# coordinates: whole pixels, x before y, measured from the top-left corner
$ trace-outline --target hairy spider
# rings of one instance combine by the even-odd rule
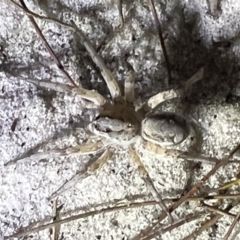
[[[111,157],[113,149],[117,149],[120,146],[129,146],[131,157],[135,163],[142,179],[146,182],[156,200],[168,216],[171,223],[174,222],[172,218],[161,198],[139,157],[137,152],[134,147],[135,144],[139,144],[140,140],[148,141],[152,144],[156,144],[160,146],[169,146],[178,144],[186,139],[190,130],[187,122],[182,116],[172,113],[154,113],[153,109],[166,100],[181,96],[185,88],[174,90],[173,89],[158,93],[147,101],[137,110],[134,104],[134,71],[130,70],[125,80],[124,93],[122,95],[119,85],[114,77],[101,58],[94,49],[91,43],[72,20],[72,25],[87,50],[95,63],[98,66],[111,94],[111,99],[107,100],[95,90],[88,90],[78,86],[71,86],[62,84],[33,80],[26,80],[37,85],[62,92],[73,92],[89,102],[93,102],[95,110],[98,112],[97,117],[87,127],[91,134],[97,138],[90,138],[85,144],[64,151],[70,153],[77,151],[80,154],[90,154],[103,152],[100,158],[89,165],[83,175],[85,176],[89,173],[98,169]],[[201,79],[203,72],[202,68],[197,74],[186,83],[186,87],[190,86],[194,81]],[[68,187],[64,185],[49,198],[53,199]],[[170,149],[166,154],[172,153]],[[148,145],[150,149],[154,146]],[[62,153],[64,150],[58,150]]]
[[[81,155],[101,153],[100,157],[88,165],[85,170],[78,174],[78,180],[84,178],[98,170],[113,154],[115,150],[122,146],[129,148],[129,153],[141,177],[145,182],[158,204],[168,217],[171,224],[173,222],[173,218],[154,185],[147,171],[141,161],[136,147],[142,140],[146,149],[159,153],[187,158],[186,154],[180,151],[165,149],[166,146],[172,146],[180,143],[188,137],[190,128],[188,122],[181,116],[174,113],[167,112],[163,113],[155,113],[155,108],[164,101],[181,96],[191,85],[202,78],[203,72],[202,68],[191,78],[187,81],[184,86],[178,89],[172,89],[158,93],[146,101],[141,107],[137,108],[134,103],[134,86],[135,84],[134,71],[130,69],[125,80],[124,93],[121,92],[119,84],[105,64],[101,57],[97,53],[91,43],[80,29],[76,25],[72,20],[70,24],[64,24],[69,28],[73,29],[80,39],[94,62],[98,66],[110,92],[111,99],[107,99],[95,90],[88,90],[78,86],[73,81],[73,85],[69,85],[29,79],[27,81],[46,88],[61,92],[68,92],[76,94],[86,101],[87,106],[91,106],[97,113],[97,117],[87,125],[86,130],[90,132],[91,137],[84,143],[78,146],[66,149],[55,149],[54,153],[67,154],[76,152]],[[48,199],[53,199],[69,188],[71,181],[69,181],[52,194]],[[19,157],[5,164],[4,166],[23,158]],[[34,153],[30,158],[39,156],[43,153]],[[34,26],[34,21],[31,15],[30,18]],[[65,71],[65,75],[69,78],[69,76]],[[25,11],[28,11],[25,6]],[[45,20],[52,20],[47,18]]]

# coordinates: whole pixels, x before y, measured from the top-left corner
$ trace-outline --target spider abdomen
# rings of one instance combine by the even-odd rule
[[[186,139],[189,134],[189,127],[186,120],[182,117],[181,116],[174,113],[166,112],[164,113],[156,113],[148,114],[142,122],[141,127],[141,136],[146,140],[157,144],[163,146],[168,146],[175,145],[182,142],[182,141]]]

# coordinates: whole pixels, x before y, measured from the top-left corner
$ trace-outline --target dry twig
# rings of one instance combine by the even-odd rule
[[[114,205],[113,207],[101,208],[103,209],[92,211],[88,210],[85,208],[78,208],[71,212],[59,213],[59,219],[61,218],[63,220],[58,220],[52,223],[48,223],[52,219],[48,217],[35,223],[23,228],[14,234],[5,238],[6,239],[10,239],[14,237],[19,237],[28,235],[28,234],[44,230],[48,228],[63,224],[69,222],[83,218],[87,217],[106,213],[114,211],[118,211],[133,208],[137,208],[147,206],[157,205],[159,201],[153,200],[141,202],[134,202],[131,200],[137,201],[135,200],[141,199],[146,196],[130,196],[123,199],[117,199],[112,202],[108,203],[102,203],[98,205],[93,207],[97,208],[97,207]],[[161,229],[157,229],[150,233],[152,234],[143,239],[150,239],[156,235],[160,233],[164,233],[182,225],[185,223],[196,220],[197,216],[199,216],[205,212],[199,212],[194,214],[190,214],[184,217],[184,219],[178,221],[171,226]],[[232,195],[220,195],[200,197],[194,197],[186,199],[186,201],[198,201],[216,199],[240,199],[240,194]],[[171,198],[162,200],[166,203],[170,203],[177,202],[180,198]],[[83,210],[87,212],[77,215],[70,217],[63,218],[67,215],[76,213],[76,212],[83,211]],[[235,217],[235,215],[227,214],[230,216]]]
[[[124,24],[124,19],[122,11],[122,0],[117,0],[117,6],[119,14],[120,24],[120,28],[122,28]]]
[[[229,238],[230,234],[231,236],[232,231],[240,217],[240,212],[235,216],[234,220],[229,228],[228,232],[226,234],[223,239],[224,240],[230,239]]]
[[[170,226],[166,227],[162,229],[158,229],[152,233],[148,236],[142,239],[143,240],[149,240],[155,237],[163,234],[167,232],[169,232],[187,223],[194,221],[198,219],[205,214],[207,213],[203,212],[196,212],[198,213],[190,214],[189,214],[182,219]]]
[[[215,216],[211,219],[204,223],[206,224],[203,225],[198,229],[186,237],[181,240],[190,240],[194,239],[198,236],[205,230],[207,229],[218,221],[222,216],[223,215],[217,215]]]
[[[133,204],[129,204],[121,206],[122,205],[119,206],[109,207],[98,210],[91,211],[73,216],[62,219],[57,220],[51,223],[49,223],[39,226],[33,227],[29,228],[29,226],[20,229],[20,230],[13,234],[5,237],[4,240],[15,238],[19,238],[36,232],[42,231],[49,228],[60,225],[60,224],[69,223],[69,222],[88,217],[111,212],[116,211],[133,208],[135,208],[139,207],[143,205],[143,203],[135,203]],[[157,202],[153,203],[156,204],[157,204]]]
[[[202,178],[200,182],[196,183],[190,190],[175,203],[172,206],[169,210],[170,213],[176,209],[178,207],[190,197],[200,189],[203,185],[220,167],[225,166],[236,151],[240,148],[240,144],[232,150],[227,157],[224,158],[212,168],[212,170]],[[158,217],[158,221],[151,226],[149,226],[146,228],[140,233],[135,236],[132,240],[137,240],[149,235],[153,230],[167,215],[165,212],[162,212]]]
[[[63,205],[57,206],[59,201],[55,200],[53,202],[53,222],[60,219],[60,210],[62,209]],[[56,226],[52,226],[54,227],[50,228],[50,236],[51,240],[58,240],[58,239],[60,235],[60,225]]]
[[[183,239],[181,240],[190,240],[194,239],[198,236],[204,231],[210,227],[214,224],[221,218],[224,216],[221,214],[217,214],[215,215],[211,218],[211,219],[207,221],[203,224],[202,225],[202,226],[192,233]],[[232,204],[231,204],[225,208],[226,209],[222,211],[228,212],[238,203],[236,202]]]
[[[48,51],[52,57],[56,64],[59,69],[64,75],[72,84],[73,86],[77,87],[77,86],[71,77],[68,73],[64,68],[63,66],[52,49],[48,43],[46,39],[42,33],[42,32],[33,17],[34,16],[28,15],[28,17],[30,21],[35,29],[38,35],[44,44]],[[27,11],[28,11],[28,9],[24,1],[25,0],[20,0],[20,4],[21,3],[24,10]]]
[[[217,214],[224,216],[228,216],[234,218],[237,216],[228,212],[229,211],[222,210],[218,208],[212,206],[205,203],[203,203],[203,207],[204,206],[209,210],[215,213],[219,213]]]
[[[154,18],[154,22],[155,22],[158,33],[158,34],[160,41],[163,52],[163,53],[166,63],[169,78],[168,81],[168,85],[170,84],[171,78],[171,70],[169,61],[165,45],[161,27],[160,22],[157,15],[153,0],[149,0],[149,2],[150,8]]]

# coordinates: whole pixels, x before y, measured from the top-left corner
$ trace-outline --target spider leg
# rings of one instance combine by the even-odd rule
[[[4,166],[8,166],[14,164],[19,161],[26,161],[37,162],[43,159],[55,158],[59,156],[63,156],[73,154],[84,155],[95,154],[101,151],[105,146],[101,141],[96,141],[98,142],[87,142],[78,146],[62,149],[58,148],[43,152],[37,152],[31,151],[31,149],[11,160],[5,163]]]
[[[191,78],[187,80],[185,84],[182,88],[175,90],[173,89],[162,92],[159,93],[153,96],[147,101],[146,105],[151,109],[155,108],[157,106],[161,103],[167,100],[169,100],[181,96],[185,90],[195,83],[201,79],[202,79],[204,71],[204,68],[201,68],[198,72],[194,74]]]
[[[116,99],[122,96],[121,93],[120,88],[116,80],[111,72],[107,67],[102,59],[97,53],[92,44],[84,34],[77,26],[74,22],[74,21],[71,20],[71,24],[73,24],[73,27],[80,38],[80,39],[82,43],[85,47],[95,64],[98,66],[105,81],[107,85],[111,95],[113,99]]]
[[[202,79],[204,72],[204,67],[203,67],[199,69],[198,72],[195,73],[192,77],[187,80],[184,86],[185,89],[189,88],[189,87],[198,81]]]
[[[97,105],[101,105],[102,107],[106,101],[104,97],[100,94],[97,92],[93,90],[88,90],[81,87],[76,87],[64,84],[59,83],[55,83],[47,81],[31,79],[25,79],[25,81],[35,84],[35,85],[50,89],[54,90],[58,92],[67,92],[72,93],[79,96],[84,99],[92,102]]]
[[[124,90],[124,97],[127,102],[133,102],[135,97],[134,94],[135,78],[135,74],[133,69],[132,66],[128,66],[130,67],[130,69],[127,74],[125,81]],[[127,64],[129,65],[131,64]]]
[[[24,162],[26,161],[33,162],[37,162],[43,159],[54,158],[58,156],[63,156],[63,152],[60,150],[54,150],[42,152],[32,153],[32,152],[30,149],[19,156],[5,163],[4,166],[9,166],[14,164],[20,161]]]
[[[169,219],[169,223],[172,224],[173,222],[173,218],[163,200],[161,196],[158,192],[153,183],[146,169],[141,161],[139,156],[137,152],[131,146],[129,151],[131,158],[137,167],[138,172],[139,172],[141,177],[144,181],[151,192],[151,193],[156,201],[157,201],[162,210],[166,213]]]
[[[95,154],[101,151],[105,147],[102,141],[92,142],[87,141],[87,142],[77,146],[69,148],[67,148],[64,150],[68,155],[71,154],[87,155],[91,154]]]
[[[144,149],[145,149],[151,152],[161,155],[168,156],[176,158],[181,158],[188,161],[205,163],[207,164],[214,165],[220,161],[217,158],[207,157],[197,153],[189,153],[178,150],[170,149],[166,149],[154,143],[148,141],[144,141],[144,145],[143,143]],[[228,162],[230,163],[234,163],[238,161],[232,160]]]
[[[40,84],[44,85],[49,88],[51,89],[55,89],[58,91],[68,91],[73,92],[78,95],[82,97],[84,99],[86,99],[95,103],[98,105],[104,105],[105,101],[105,99],[98,93],[94,91],[88,90],[85,89],[77,86],[74,81],[69,74],[64,68],[64,67],[61,63],[57,57],[57,56],[47,41],[38,25],[33,17],[34,16],[28,15],[28,17],[34,28],[39,37],[45,46],[47,50],[52,57],[60,71],[64,74],[67,79],[72,83],[73,87],[61,84],[51,83],[53,84],[46,82],[42,81]],[[21,1],[22,9],[26,12],[30,11],[24,2],[25,1]],[[33,80],[28,80],[28,81],[36,84],[39,85],[38,80],[37,81]]]
[[[57,190],[49,197],[49,200],[51,200],[55,198],[66,191],[72,189],[75,185],[78,182],[92,175],[98,170],[100,170],[105,163],[112,157],[113,153],[112,151],[107,148],[101,155],[101,156],[93,161],[85,168],[83,170],[79,172],[67,181]]]
[[[148,107],[150,107],[150,109],[153,109],[161,103],[167,100],[174,99],[172,98],[176,98],[180,95],[179,94],[176,90],[170,89],[172,90],[167,90],[159,93],[151,97],[147,102]]]

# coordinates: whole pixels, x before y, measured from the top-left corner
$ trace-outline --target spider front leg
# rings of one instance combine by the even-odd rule
[[[97,53],[92,44],[84,34],[77,26],[74,22],[75,21],[71,21],[71,24],[73,24],[73,27],[80,38],[80,39],[82,43],[85,47],[92,59],[94,63],[98,66],[105,81],[107,85],[111,95],[113,99],[116,99],[122,96],[121,93],[120,88],[116,80],[111,72],[107,67],[102,59]]]
[[[163,211],[165,211],[168,217],[170,225],[171,224],[173,223],[173,218],[163,200],[161,196],[158,192],[153,183],[146,169],[141,161],[139,156],[136,150],[131,147],[130,148],[129,152],[131,157],[131,158],[136,166],[141,178],[142,178],[151,192],[151,193]]]
[[[40,148],[45,146],[50,140],[50,139],[38,145],[31,148],[22,154],[9,161],[5,163],[4,162],[4,166],[9,166],[18,162],[21,161],[37,162],[43,159],[54,158],[61,156],[76,154],[83,155],[95,154],[99,152],[104,148],[105,148],[105,145],[100,141],[93,142],[89,141],[80,145],[72,147],[68,147],[64,149],[56,148],[53,149],[48,151],[39,151]]]
[[[92,175],[98,170],[100,170],[105,163],[112,157],[113,153],[108,147],[101,155],[100,157],[90,162],[90,163],[86,168],[79,172],[67,181],[57,190],[49,197],[49,200],[51,200],[55,198],[65,192],[73,188],[77,182],[78,182]]]
[[[53,90],[59,92],[67,93],[71,93],[91,102],[92,102],[97,106],[103,106],[106,101],[104,97],[96,91],[92,90],[85,89],[79,86],[77,87],[59,83],[46,81],[42,80],[32,79],[23,79],[26,81],[30,83],[32,83],[38,86]]]
[[[94,143],[90,142],[83,145],[77,146],[71,151],[77,154],[85,155],[99,152],[105,150],[103,154],[97,159],[91,162],[88,167],[84,169],[65,183],[55,192],[51,195],[50,199],[54,198],[73,187],[76,182],[80,181],[93,174],[98,170],[112,157],[113,153],[110,148],[111,145],[127,145],[127,146],[135,141],[134,133],[129,136],[129,140],[126,140],[123,136],[123,140],[118,139],[118,135],[125,131],[128,133],[132,132],[132,128],[128,124],[116,119],[105,118],[101,118],[89,124],[88,129],[93,135],[101,139]]]

